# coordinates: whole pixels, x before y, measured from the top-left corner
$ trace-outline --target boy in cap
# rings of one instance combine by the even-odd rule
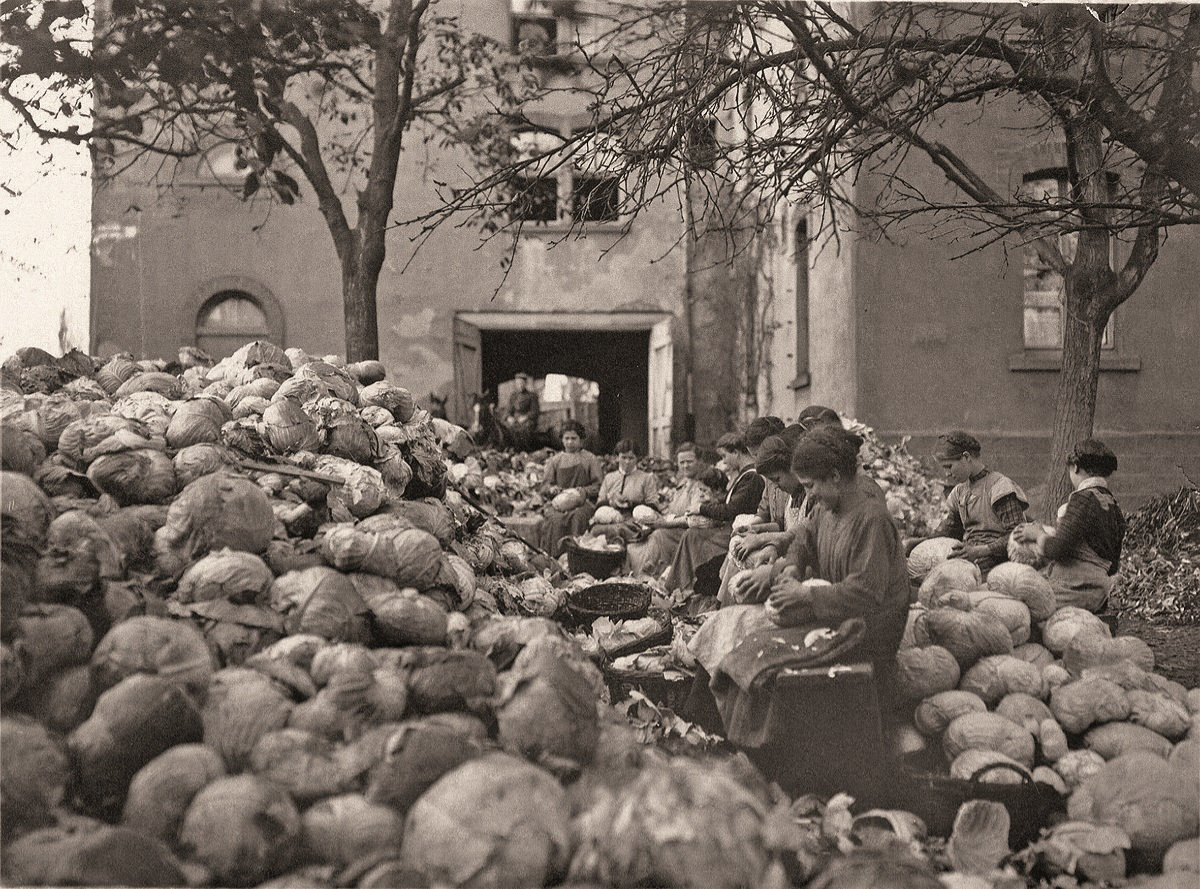
[[[951,553],[951,557],[973,561],[985,575],[991,568],[1007,559],[1007,542],[1012,529],[1025,521],[1025,510],[1029,505],[1027,496],[1011,479],[987,467],[981,459],[981,445],[976,438],[962,430],[953,430],[940,436],[936,456],[944,472],[946,483],[954,485],[948,496],[949,514],[933,536],[951,537],[962,541]]]

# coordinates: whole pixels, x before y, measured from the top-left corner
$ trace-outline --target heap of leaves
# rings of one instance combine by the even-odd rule
[[[846,428],[865,439],[860,452],[860,460],[866,473],[880,484],[884,490],[889,511],[900,527],[902,536],[930,536],[940,524],[944,515],[945,496],[942,485],[907,448],[908,436],[903,437],[895,444],[886,444],[871,427],[851,418],[843,418]]]
[[[1116,609],[1124,613],[1181,625],[1200,625],[1200,489],[1184,486],[1174,493],[1153,498],[1129,518],[1121,562],[1120,574],[1112,595]]]

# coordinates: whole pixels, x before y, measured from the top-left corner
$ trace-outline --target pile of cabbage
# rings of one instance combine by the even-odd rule
[[[20,885],[400,886],[629,885],[781,886],[813,878],[840,851],[855,823],[833,806],[816,820],[803,799],[792,806],[743,759],[670,759],[608,705],[603,676],[583,646],[558,623],[569,589],[590,579],[551,580],[553,564],[469,504],[446,474],[466,449],[462,430],[423,412],[371,362],[354,365],[254,342],[213,366],[187,350],[176,367],[119,356],[103,363],[75,353],[59,358],[26,349],[4,367],[0,412],[3,447],[0,611],[0,877]],[[1081,818],[1120,822],[1133,803],[1085,780],[1079,789]],[[829,887],[858,866],[853,855],[828,869]],[[1186,743],[1151,752],[1167,768]],[[1172,844],[1160,858],[1165,871],[1183,857]],[[934,880],[929,860],[903,867]]]
[[[952,777],[1002,783],[1043,782],[1068,798],[1068,825],[1056,827],[1038,848],[1082,880],[1118,882],[1130,874],[1175,870],[1200,856],[1200,693],[1154,673],[1154,653],[1142,639],[1113,635],[1107,623],[1085,609],[1057,605],[1048,580],[1030,565],[1008,562],[991,569],[984,584],[975,564],[946,557],[953,540],[935,539],[918,544],[909,558],[910,574],[922,582],[898,656],[897,691],[912,719],[895,733],[897,752],[925,764],[939,761]],[[1082,855],[1097,845],[1104,847],[1104,855]]]
[[[0,874],[9,885],[503,886],[638,880],[680,885],[757,885],[789,850],[773,852],[766,819],[775,801],[761,786],[749,791],[720,763],[671,763],[647,746],[610,706],[600,669],[556,621],[568,589],[547,579],[553,565],[447,487],[448,453],[461,452],[462,430],[431,418],[372,361],[358,366],[253,342],[212,367],[190,352],[183,368],[121,356],[102,363],[74,353],[61,360],[27,349],[6,365],[0,410],[4,439],[2,616],[0,620]],[[663,835],[662,812],[673,813],[674,837]]]

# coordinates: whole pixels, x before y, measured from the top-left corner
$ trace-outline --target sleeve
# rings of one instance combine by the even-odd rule
[[[700,506],[700,514],[724,522],[731,522],[737,515],[754,513],[762,497],[765,484],[763,477],[755,472],[746,475],[735,487],[728,502],[713,501]]]
[[[1022,511],[1028,507],[1029,503],[1028,498],[1022,489],[1006,476],[998,473],[993,473],[994,480],[989,489],[989,494],[994,511],[1003,500],[1010,496],[1016,499],[1019,503]]]
[[[902,555],[902,548],[897,531],[886,512],[869,515],[856,530],[857,539],[851,547],[851,562],[844,578],[828,587],[823,586],[812,590],[811,605],[814,615],[823,622],[836,623],[851,617],[863,617],[877,609],[884,602],[891,582],[893,561]]]
[[[589,484],[581,486],[586,496],[590,498],[597,495],[604,476],[602,464],[598,457],[591,455],[588,465],[589,473]]]
[[[557,477],[559,458],[557,453],[548,458],[544,465],[543,480],[546,485],[558,485]]]
[[[635,506],[637,503],[653,505],[657,502],[658,490],[657,478],[651,473],[646,473],[643,477],[640,493],[640,499],[635,502]]]
[[[756,512],[756,516],[760,521],[765,523],[771,521],[771,495],[772,489],[770,485],[764,485],[764,489],[759,502]]]
[[[1045,537],[1043,549],[1046,560],[1055,561],[1071,555],[1085,538],[1086,533],[1092,522],[1091,508],[1094,501],[1092,497],[1077,492],[1072,494],[1067,504],[1066,512],[1056,525],[1054,533]]]
[[[529,414],[536,419],[540,414],[540,404],[539,399],[536,393],[530,392],[529,407]]]
[[[1017,525],[1025,521],[1024,506],[1015,493],[1009,493],[993,502],[993,511],[1003,526],[1006,532],[1005,536],[999,538],[989,546],[990,552],[1002,560],[1007,560],[1007,537]]]
[[[965,529],[958,506],[958,490],[957,486],[947,498],[948,512],[946,517],[936,530],[932,536],[937,537],[947,537],[962,540],[965,534]]]
[[[614,477],[620,474],[616,472],[605,475],[600,485],[597,500],[597,505],[604,505],[608,504],[610,498],[616,481]]]

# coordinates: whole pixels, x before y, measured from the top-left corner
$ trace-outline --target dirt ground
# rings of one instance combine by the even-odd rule
[[[1139,618],[1122,616],[1118,624],[1118,634],[1140,637],[1149,644],[1155,655],[1155,672],[1180,683],[1189,689],[1200,687],[1200,626],[1164,626]]]

